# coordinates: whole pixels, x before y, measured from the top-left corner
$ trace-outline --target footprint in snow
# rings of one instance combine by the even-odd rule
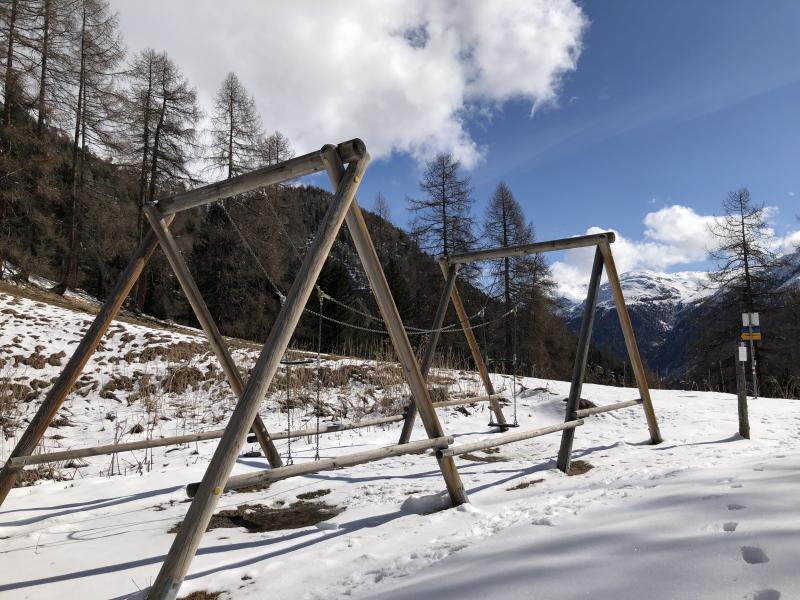
[[[723,524],[723,531],[728,532],[734,532],[738,526],[738,522],[731,521],[733,522],[727,522]]]
[[[753,592],[746,597],[746,600],[778,600],[781,598],[781,594],[778,590],[772,589],[764,589]]]
[[[749,564],[762,564],[770,561],[765,552],[760,548],[756,546],[742,546],[741,548],[742,558]]]
[[[740,510],[747,508],[745,505],[737,504],[738,503],[727,504],[727,508],[729,511]]]

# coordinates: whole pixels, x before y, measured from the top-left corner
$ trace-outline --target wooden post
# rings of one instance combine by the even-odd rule
[[[566,410],[565,423],[576,420],[587,362],[598,293],[602,274],[604,258],[598,247],[595,253],[579,336]],[[565,473],[569,470],[575,431],[573,427],[563,431],[557,463],[557,467]]]
[[[602,239],[598,246],[603,255],[606,272],[616,307],[626,347],[640,393],[645,414],[647,420],[652,444],[658,444],[663,441],[653,406],[644,368],[638,348],[633,329],[627,309],[619,278],[609,244],[606,239]]]
[[[31,455],[78,378],[130,292],[156,247],[157,241],[154,233],[148,232],[139,245],[110,295],[82,339],[12,452],[10,457]],[[7,462],[0,471],[0,506],[12,488],[21,467],[13,467]]]
[[[336,189],[336,194],[327,211],[266,341],[263,349],[251,373],[244,391],[232,414],[199,488],[148,596],[152,600],[174,600],[212,516],[220,496],[238,456],[239,450],[265,396],[307,303],[321,270],[350,207],[368,161],[368,154],[361,159],[350,163]],[[326,146],[320,152],[326,157],[334,147]]]
[[[346,221],[355,246],[371,286],[374,295],[415,402],[429,438],[441,438],[445,434],[434,408],[425,379],[422,375],[375,250],[358,203],[354,199],[347,214]],[[454,507],[469,501],[453,459],[448,457],[440,458],[436,457]],[[340,185],[344,167],[338,153],[329,152],[326,166],[330,180],[334,186]]]
[[[145,213],[174,273],[180,284],[226,376],[230,386],[236,397],[240,397],[244,389],[243,379],[207,306],[172,235],[162,215],[154,205],[147,205],[145,209]],[[252,429],[271,467],[275,468],[283,465],[280,455],[275,446],[261,417],[257,414]]]
[[[452,302],[472,355],[477,370],[482,380],[485,389],[488,396],[493,397],[490,401],[490,407],[494,414],[495,422],[501,425],[500,431],[507,431],[507,428],[501,427],[506,424],[506,420],[499,403],[485,363],[482,356],[479,345],[475,336],[457,286],[455,284],[452,289],[451,298]],[[440,260],[440,265],[443,275],[447,276],[447,261]]]
[[[458,269],[458,265],[452,265],[448,270],[444,287],[431,328],[431,333],[420,367],[422,375],[427,381],[427,376],[430,369],[441,332],[440,330],[444,322],[450,300],[450,295],[455,283]],[[409,442],[417,414],[415,402],[411,401],[407,406],[405,419],[398,443],[403,444]]]
[[[750,439],[750,432],[747,397],[747,389],[745,367],[745,362],[739,360],[738,347],[737,345],[737,352],[734,357],[736,368],[736,378],[738,402],[739,432],[743,438]]]

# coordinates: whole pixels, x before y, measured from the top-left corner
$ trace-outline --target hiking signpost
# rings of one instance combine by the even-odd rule
[[[755,312],[742,313],[742,321],[741,340],[749,342],[750,350],[753,388],[753,394],[754,398],[758,398],[758,386],[756,368],[755,341],[761,341],[762,337],[761,335],[759,313]]]

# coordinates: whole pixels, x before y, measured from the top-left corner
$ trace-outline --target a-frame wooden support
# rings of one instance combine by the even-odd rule
[[[355,197],[355,193],[369,158],[362,144],[359,153],[345,169],[342,153],[333,146],[326,146],[319,153],[320,161],[336,189],[336,195],[304,260],[238,402],[203,479],[194,491],[194,499],[161,569],[148,594],[150,598],[174,598],[187,571],[230,475],[241,445],[275,374],[281,357],[286,350],[325,261],[342,224],[346,221],[381,312],[430,439],[430,447],[437,447],[448,440],[434,410],[426,384],[412,350]],[[467,498],[452,457],[437,457],[452,503],[456,505],[466,502]],[[156,208],[149,208],[147,216],[164,237],[165,245],[169,246],[168,232]],[[183,287],[193,295],[191,277],[184,271]],[[171,265],[178,270],[183,271],[178,255],[171,251]]]
[[[476,261],[586,247],[596,247],[595,255],[578,343],[564,423],[576,423],[583,417],[642,404],[646,418],[652,444],[661,443],[662,439],[652,402],[644,368],[640,355],[610,246],[615,239],[613,232],[600,233],[509,247],[502,247],[472,252],[441,259],[443,273],[454,266]],[[610,285],[626,346],[627,354],[632,366],[641,398],[635,401],[625,401],[593,409],[579,410],[580,395],[586,368],[597,299],[602,274],[604,267]],[[456,300],[457,290],[453,285],[452,295],[463,329],[484,382],[488,381],[488,373],[484,375],[485,367],[477,348],[460,299]],[[571,451],[576,427],[563,426],[561,446],[557,463],[559,469],[565,472],[569,469]],[[439,454],[452,455],[453,451],[447,450]]]

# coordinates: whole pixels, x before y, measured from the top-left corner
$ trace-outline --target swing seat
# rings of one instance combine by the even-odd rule
[[[494,421],[490,421],[488,424],[489,427],[508,428],[515,428],[520,427],[520,424],[516,422],[512,423],[504,423],[506,424],[495,423]]]

